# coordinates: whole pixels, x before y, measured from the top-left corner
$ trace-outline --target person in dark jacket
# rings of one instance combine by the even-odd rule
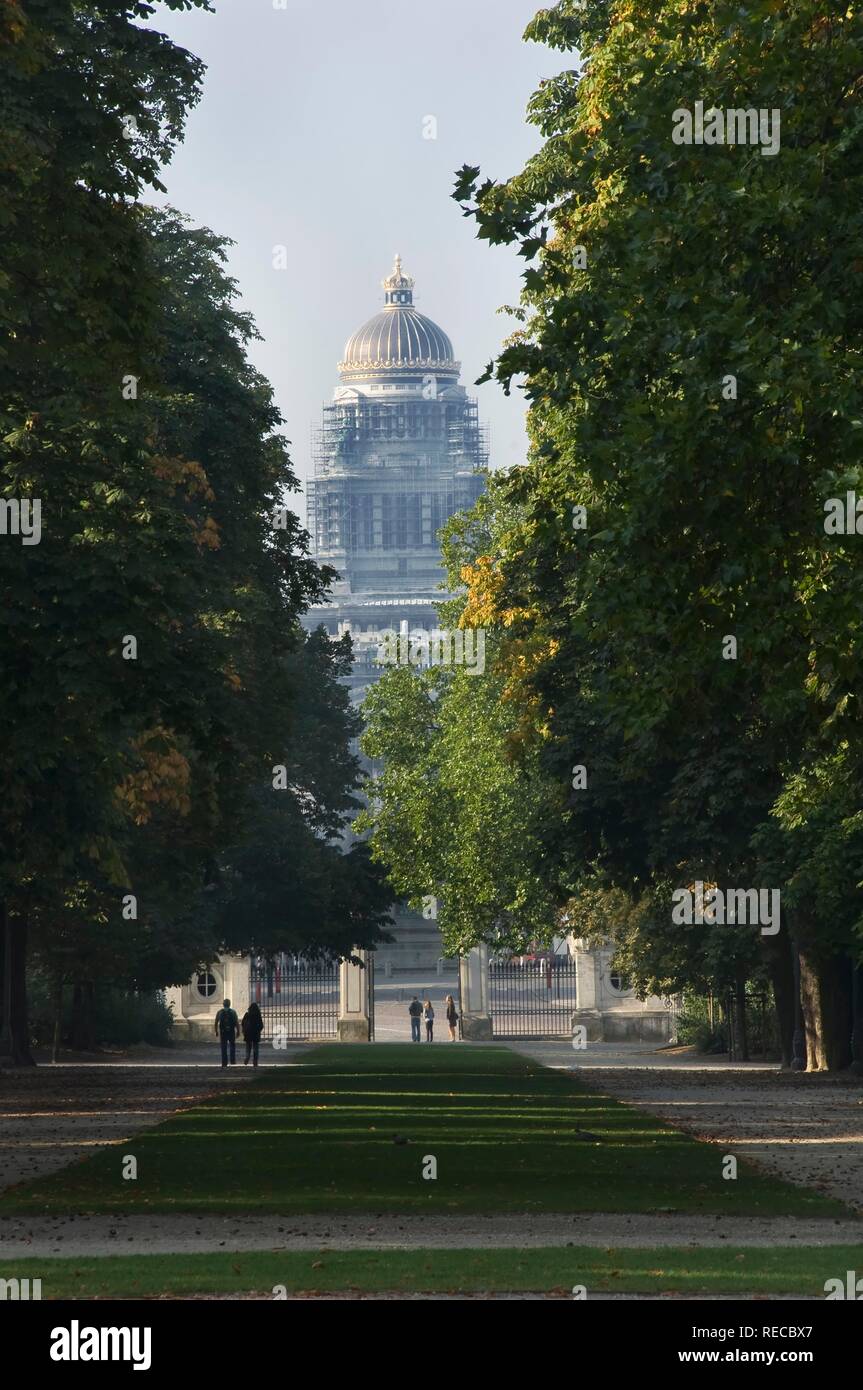
[[[231,1006],[231,1000],[226,997],[223,1001],[223,1007],[218,1011],[215,1021],[215,1032],[220,1037],[222,1066],[227,1067],[230,1054],[230,1064],[235,1064],[236,1060],[235,1043],[239,1025],[238,1016]]]
[[[453,997],[452,995],[446,995],[446,1016],[451,1041],[456,1041],[456,1025],[458,1021],[458,1015]]]
[[[413,996],[408,1012],[410,1017],[411,1025],[411,1040],[418,1043],[421,1041],[420,1026],[423,1011],[423,1007],[417,996]]]
[[[259,1051],[259,1045],[264,1025],[258,1002],[252,1002],[242,1019],[241,1028],[246,1047],[244,1065],[248,1064],[251,1055],[254,1067],[258,1067]]]

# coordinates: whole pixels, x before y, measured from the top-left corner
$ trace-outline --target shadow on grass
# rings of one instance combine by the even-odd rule
[[[308,1053],[300,1067],[260,1072],[253,1082],[224,1092],[146,1132],[43,1179],[7,1190],[0,1200],[0,1211],[270,1211],[284,1214],[326,1212],[634,1212],[669,1211],[735,1215],[849,1216],[841,1203],[766,1175],[739,1159],[737,1180],[722,1179],[724,1149],[690,1138],[657,1119],[583,1087],[571,1076],[498,1048],[422,1049],[409,1045],[323,1047]],[[123,1180],[124,1155],[137,1159],[137,1180]],[[431,1157],[436,1160],[437,1178],[426,1178]]]

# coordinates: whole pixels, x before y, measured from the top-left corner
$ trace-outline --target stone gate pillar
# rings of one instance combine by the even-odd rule
[[[576,1007],[571,1017],[571,1027],[574,1033],[576,1026],[583,1026],[586,1030],[584,1036],[587,1042],[604,1041],[603,1014],[601,1006],[600,981],[600,970],[601,964],[599,951],[594,949],[585,950],[580,940],[576,944],[575,958],[576,968]]]
[[[232,1004],[241,1019],[251,1003],[250,978],[250,963],[247,955],[238,957],[224,958],[225,984],[227,995],[232,999]]]
[[[481,944],[471,950],[469,955],[459,957],[459,976],[460,982],[462,1035],[465,1040],[491,1041],[493,1036],[492,1022],[489,1004],[489,970],[487,945]]]
[[[368,1042],[370,1027],[370,987],[371,971],[368,964],[368,954],[365,950],[355,949],[353,955],[363,962],[362,966],[347,960],[340,962],[339,975],[339,1014],[337,1026],[338,1040],[344,1042]]]

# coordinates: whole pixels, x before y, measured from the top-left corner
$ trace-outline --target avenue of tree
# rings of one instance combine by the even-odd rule
[[[39,499],[42,535],[29,545],[7,525],[0,537],[3,655],[0,671],[0,963],[3,1052],[28,1061],[27,977],[80,1003],[82,1044],[96,980],[143,992],[181,981],[221,950],[342,955],[381,939],[392,894],[435,902],[446,950],[519,949],[563,930],[617,944],[616,962],[641,992],[743,993],[754,981],[771,985],[786,1065],[795,1049],[811,1070],[863,1064],[862,574],[856,525],[836,526],[837,499],[862,496],[863,16],[816,0],[566,0],[537,14],[526,35],[566,54],[560,75],[541,84],[528,109],[544,143],[522,170],[500,183],[465,165],[454,195],[483,240],[516,247],[526,262],[516,330],[484,377],[526,393],[530,446],[525,466],[489,477],[486,495],[442,534],[451,593],[442,621],[486,630],[486,671],[393,669],[369,692],[364,746],[379,768],[359,823],[369,838],[342,854],[342,831],[358,807],[359,767],[349,748],[361,729],[344,687],[351,644],[304,632],[300,620],[334,577],[311,560],[307,536],[284,500],[297,487],[271,390],[247,359],[255,325],[237,306],[222,237],[147,202],[201,92],[202,64],[146,23],[156,6],[131,0],[8,0],[0,9],[0,496],[5,508]],[[673,921],[671,895],[693,884],[781,891],[781,929]],[[778,145],[678,143],[677,112],[707,107],[782,114]],[[207,0],[162,0],[166,9],[210,9]]]
[[[448,950],[482,941],[519,950],[555,922],[590,938],[615,937],[618,963],[642,992],[743,990],[754,979],[772,983],[786,1065],[800,1016],[809,1069],[863,1065],[862,536],[824,526],[830,499],[863,494],[863,75],[863,13],[817,1],[564,0],[537,15],[526,36],[563,51],[571,65],[539,86],[528,111],[544,142],[522,171],[499,183],[465,166],[454,194],[484,240],[516,246],[527,262],[518,328],[484,377],[526,392],[531,449],[526,466],[495,477],[472,515],[454,519],[445,541],[451,584],[463,587],[447,618],[488,632],[487,675],[401,669],[386,675],[368,699],[367,751],[387,760],[366,818],[374,854],[415,903],[432,894]],[[768,936],[752,925],[675,925],[671,893],[694,883],[781,890],[781,931]],[[781,112],[781,149],[766,158],[758,145],[685,145],[672,140],[674,111],[703,105]]]
[[[283,501],[296,485],[271,391],[245,355],[255,326],[237,307],[220,237],[140,201],[181,137],[185,114],[198,99],[203,65],[143,21],[155,7],[112,0],[11,0],[0,9],[0,377],[0,493],[4,499],[40,499],[41,539],[30,546],[10,531],[0,537],[3,649],[0,667],[0,953],[4,1047],[19,1063],[28,1061],[27,976],[34,968],[50,979],[59,1010],[68,984],[86,1004],[96,978],[141,990],[181,981],[221,949],[342,954],[380,938],[391,894],[362,846],[342,856],[338,838],[357,802],[358,764],[348,748],[359,727],[340,678],[348,668],[350,648],[301,629],[301,613],[322,596],[332,575],[310,559],[306,535]],[[205,0],[165,0],[168,9],[209,8]]]

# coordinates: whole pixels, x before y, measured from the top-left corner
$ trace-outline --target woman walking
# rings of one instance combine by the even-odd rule
[[[456,1041],[456,1026],[458,1019],[458,1015],[452,995],[446,995],[446,1018],[449,1029],[450,1041]]]
[[[426,1028],[426,1041],[433,1042],[434,1010],[430,999],[426,999],[424,1006],[424,1017]]]
[[[258,1002],[252,1002],[243,1017],[241,1027],[246,1046],[244,1065],[248,1064],[251,1055],[253,1059],[253,1066],[258,1067],[260,1037],[263,1031],[263,1021]]]

